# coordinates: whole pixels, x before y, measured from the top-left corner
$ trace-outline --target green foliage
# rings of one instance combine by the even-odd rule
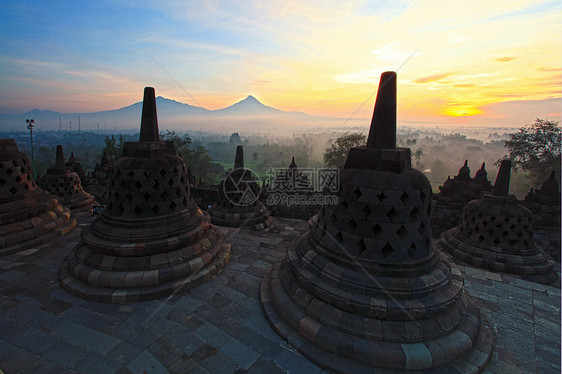
[[[350,148],[360,146],[366,144],[366,135],[359,133],[348,133],[335,140],[335,141],[331,146],[326,149],[323,155],[324,162],[326,166],[333,167],[339,167],[344,163]]]
[[[193,142],[189,135],[180,136],[174,131],[165,130],[167,131],[160,133],[160,139],[164,141],[172,141],[176,147],[176,151],[180,154],[186,165],[191,168],[192,176],[198,180],[200,176],[203,183],[212,184],[216,184],[223,175],[224,173],[224,168],[219,164],[214,162],[209,154],[207,148],[197,141]]]
[[[230,137],[229,139],[229,143],[233,145],[237,145],[242,144],[242,141],[240,136],[238,132],[234,132]]]
[[[537,118],[534,123],[520,128],[518,132],[509,134],[509,138],[505,143],[505,147],[509,150],[509,155],[505,155],[503,159],[512,159],[512,166],[515,171],[520,169],[529,173],[529,177],[535,185],[540,185],[548,177],[552,170],[557,170],[559,175],[561,159],[561,130],[557,122],[553,121],[544,120]],[[498,165],[502,162],[500,158],[495,164]]]
[[[108,158],[113,161],[120,158],[123,147],[125,140],[123,135],[118,135],[118,143],[115,135],[110,135],[112,137],[106,136],[104,140],[105,142],[105,147],[102,149],[102,153],[105,153]]]

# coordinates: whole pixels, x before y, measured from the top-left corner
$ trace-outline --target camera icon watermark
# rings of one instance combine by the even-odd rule
[[[261,185],[261,180],[258,174],[247,168],[239,168],[228,171],[222,183],[222,192],[228,201],[237,206],[247,206],[256,203],[260,197],[262,188]]]

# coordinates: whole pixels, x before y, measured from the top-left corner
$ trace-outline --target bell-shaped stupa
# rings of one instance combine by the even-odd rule
[[[262,230],[266,229],[270,230],[275,228],[274,222],[267,209],[259,200],[261,192],[261,187],[257,180],[254,176],[252,171],[244,167],[244,161],[243,146],[238,145],[236,149],[234,168],[226,173],[225,177],[218,186],[218,198],[208,211],[211,217],[212,223],[217,225],[233,227],[243,227],[258,230]]]
[[[225,242],[225,237],[210,223],[208,218],[191,199],[186,167],[182,159],[177,155],[173,142],[159,140],[155,95],[153,87],[145,87],[139,142],[125,142],[121,159],[115,162],[111,176],[109,203],[93,223],[82,230],[80,241],[65,260],[60,272],[62,287],[72,294],[89,300],[116,303],[134,302],[161,297],[197,286],[217,274],[230,259],[230,245]]]
[[[436,244],[437,248],[450,254],[460,263],[514,276],[531,281],[546,284],[550,284],[556,281],[558,277],[553,267],[553,261],[536,243],[533,235],[534,227],[534,220],[532,212],[521,205],[514,195],[509,195],[509,188],[511,164],[511,160],[502,160],[492,193],[485,194],[481,199],[470,201],[464,209],[458,226],[443,233],[440,240]]]
[[[81,180],[78,174],[72,170],[70,166],[65,165],[65,159],[62,145],[57,145],[56,150],[56,155],[55,164],[47,170],[47,174],[42,178],[41,185],[49,192],[59,197],[62,204],[70,208],[72,212],[83,213],[92,213],[92,208],[95,203],[93,196],[84,191],[81,184]]]
[[[411,168],[410,148],[396,148],[396,72],[384,72],[381,78],[367,145],[350,149],[345,165],[341,170],[339,205],[324,207],[311,222],[310,230],[295,240],[283,258],[275,264],[263,280],[260,292],[262,306],[273,329],[305,356],[329,371],[344,373],[403,373],[407,372],[456,373],[480,372],[489,360],[492,347],[492,333],[482,318],[479,310],[464,292],[462,275],[454,264],[432,246],[430,217],[432,198],[431,185],[423,173]]]
[[[72,217],[70,211],[59,203],[58,199],[50,193],[40,188],[36,184],[31,171],[31,166],[25,154],[19,151],[14,139],[0,139],[0,255],[18,252],[41,244],[71,231],[76,225],[76,219]]]
[[[543,184],[540,189],[530,191],[526,196],[522,204],[535,214],[535,239],[547,253],[551,255],[555,261],[560,262],[561,258],[561,196],[559,187],[555,177],[555,171],[552,171],[549,178]]]
[[[436,195],[433,209],[432,222],[432,228],[433,234],[436,238],[443,232],[458,225],[463,208],[468,202],[481,197],[485,191],[491,191],[492,187],[490,183],[487,179],[487,173],[485,169],[485,163],[483,163],[481,168],[476,174],[474,180],[470,176],[470,170],[468,166],[468,160],[465,160],[464,164],[459,170],[458,175],[451,179],[450,176],[439,189],[441,191]]]

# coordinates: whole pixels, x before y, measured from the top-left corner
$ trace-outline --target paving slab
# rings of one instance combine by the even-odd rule
[[[85,301],[63,291],[54,277],[62,261],[78,240],[80,233],[78,228],[66,236],[24,252],[0,258],[0,368],[6,373],[144,373],[255,373],[324,373],[321,369],[299,354],[276,334],[266,321],[260,306],[258,292],[262,274],[282,255],[293,239],[306,229],[306,221],[277,218],[280,233],[255,233],[238,229],[220,228],[233,243],[231,261],[218,276],[194,289],[158,300],[124,305],[113,305]],[[541,285],[461,265],[467,291],[484,312],[493,326],[496,342],[492,359],[484,373],[560,373],[560,289]],[[93,218],[80,217],[82,224]]]

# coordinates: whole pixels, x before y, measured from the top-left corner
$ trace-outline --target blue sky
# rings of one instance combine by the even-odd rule
[[[195,105],[182,89],[160,68],[159,63],[203,106],[214,109],[226,106],[251,94],[266,104],[285,110],[297,110],[312,114],[347,117],[375,91],[381,72],[399,69],[399,118],[429,122],[504,124],[518,120],[505,115],[511,101],[528,102],[525,124],[538,116],[559,118],[560,112],[562,53],[562,6],[559,2],[526,0],[453,2],[437,1],[218,1],[72,1],[5,1],[0,4],[0,87],[0,113],[19,113],[35,108],[69,112],[84,112],[119,108],[139,100],[144,86],[155,86],[158,95]],[[367,118],[373,108],[369,103],[356,114]]]

